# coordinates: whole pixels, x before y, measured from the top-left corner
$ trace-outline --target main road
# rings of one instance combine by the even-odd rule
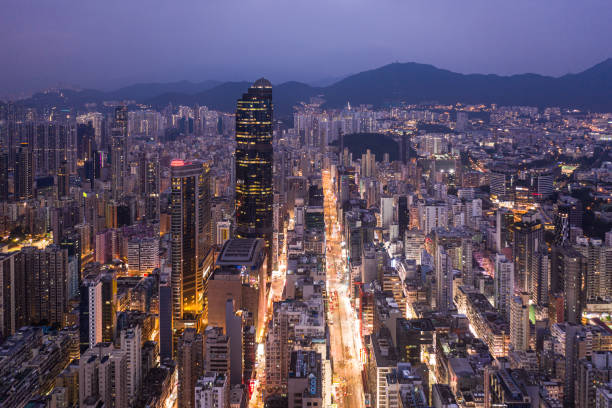
[[[348,285],[346,258],[343,254],[342,237],[337,217],[336,198],[329,170],[324,170],[322,176],[323,181],[326,234],[326,252],[327,290],[329,301],[329,310],[328,321],[330,332],[331,351],[333,358],[333,374],[336,384],[334,401],[341,407],[351,408],[356,407],[365,407],[362,377],[362,364],[360,360],[360,352],[362,344],[357,322],[350,301]]]
[[[262,408],[264,404],[262,392],[265,386],[265,355],[264,350],[265,338],[269,320],[272,318],[274,302],[281,301],[286,279],[286,248],[283,248],[279,254],[279,270],[272,273],[266,308],[267,312],[265,316],[264,333],[259,333],[256,340],[257,344],[255,370],[255,386],[248,404],[250,408]]]

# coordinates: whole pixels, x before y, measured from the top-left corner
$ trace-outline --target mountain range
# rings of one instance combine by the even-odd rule
[[[352,75],[326,86],[316,86],[294,81],[274,85],[275,113],[280,117],[290,115],[294,106],[302,102],[308,102],[311,97],[321,95],[326,102],[324,107],[333,108],[344,106],[348,101],[353,105],[370,104],[378,107],[401,103],[415,104],[434,101],[446,104],[464,103],[473,104],[523,105],[543,107],[550,106],[571,107],[591,111],[612,112],[612,57],[580,73],[553,77],[534,74],[525,74],[506,76],[487,74],[462,74],[424,64],[414,63],[394,63]],[[205,81],[197,83],[186,81],[181,82],[137,84],[109,92],[93,90],[51,92],[39,93],[17,103],[35,107],[66,106],[81,107],[88,103],[100,103],[104,101],[132,100],[139,103],[161,108],[171,103],[175,105],[191,105],[198,104],[212,109],[230,112],[234,110],[236,101],[250,86],[250,82],[233,82]]]

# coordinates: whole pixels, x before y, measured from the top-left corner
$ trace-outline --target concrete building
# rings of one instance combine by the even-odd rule
[[[233,299],[235,310],[246,310],[253,314],[253,322],[258,334],[263,331],[263,317],[266,312],[266,286],[268,273],[267,269],[265,242],[259,239],[231,239],[225,243],[217,259],[216,266],[212,279],[208,283],[208,324],[225,330],[226,320],[226,303],[228,299]]]
[[[131,404],[135,401],[139,394],[142,378],[142,367],[141,329],[139,325],[133,325],[130,327],[122,330],[120,338],[121,346],[121,350],[126,354],[128,369],[126,379],[126,386],[128,390],[128,396]]]
[[[195,386],[195,408],[229,408],[229,395],[230,387],[227,375],[221,373],[211,372],[207,372],[199,378]]]
[[[83,281],[81,287],[81,291],[79,319],[80,341],[82,349],[92,348],[103,340],[103,312],[102,289],[102,283],[99,275],[89,275]]]
[[[514,264],[501,254],[496,254],[495,261],[495,274],[494,278],[495,296],[495,307],[509,322],[510,316],[510,306],[514,290]]]
[[[82,407],[92,407],[102,404],[107,407],[126,408],[129,406],[129,396],[127,384],[127,357],[124,351],[115,349],[111,343],[99,343],[89,349],[81,356],[79,364],[79,405]]]
[[[204,347],[203,336],[197,332],[192,328],[186,328],[183,332],[178,341],[177,350],[178,380],[178,394],[177,399],[179,408],[195,408],[195,389],[198,378],[202,375],[204,368]]]
[[[513,351],[527,351],[529,348],[530,333],[529,310],[529,294],[525,293],[522,293],[517,296],[513,296],[510,305],[510,346]]]
[[[287,383],[287,388],[288,408],[313,407],[322,407],[323,402],[322,387],[322,372],[321,355],[313,351],[302,351],[298,350],[291,353],[289,376]]]

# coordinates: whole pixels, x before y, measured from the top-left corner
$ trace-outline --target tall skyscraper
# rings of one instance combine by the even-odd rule
[[[612,246],[607,246],[599,239],[579,237],[574,248],[583,255],[587,263],[585,279],[586,290],[585,299],[588,301],[596,301],[599,299],[608,299],[612,294]]]
[[[26,315],[26,297],[25,270],[21,266],[23,257],[21,253],[17,251],[5,254],[0,254],[0,339],[5,339],[21,327],[27,324]]]
[[[495,260],[495,271],[494,280],[495,298],[494,296],[495,306],[500,313],[507,319],[510,317],[510,304],[514,290],[514,264],[507,260],[505,256],[501,254],[497,254]]]
[[[537,251],[532,258],[531,271],[531,277],[530,275],[531,284],[530,299],[536,304],[540,306],[544,306],[548,304],[550,288],[551,258],[546,249],[542,249]]]
[[[128,158],[127,138],[128,120],[128,112],[126,106],[120,106],[115,109],[112,131],[111,132],[111,184],[112,196],[115,200],[119,199],[124,192],[124,183],[127,176]]]
[[[14,178],[14,196],[15,200],[25,200],[32,199],[34,195],[33,176],[34,178],[33,159],[32,152],[28,143],[21,143],[17,149],[15,157]]]
[[[576,324],[581,324],[582,313],[585,297],[585,281],[587,261],[583,255],[575,249],[570,247],[556,247],[553,255],[552,280],[562,280],[563,284],[565,311],[565,321]]]
[[[176,324],[178,320],[186,318],[192,319],[201,314],[203,309],[203,274],[204,260],[209,243],[207,239],[210,227],[209,167],[203,163],[198,161],[190,162],[174,159],[171,163],[171,207],[172,263],[173,317]]]
[[[453,306],[453,295],[452,290],[453,272],[451,259],[445,250],[442,246],[438,246],[436,250],[434,265],[435,265],[437,290],[436,306],[438,311],[447,313]]]
[[[172,358],[174,354],[173,331],[172,297],[171,274],[165,268],[160,275],[159,292],[159,351],[161,360]]]
[[[83,281],[80,291],[80,310],[79,317],[80,343],[82,351],[94,346],[102,341],[103,331],[103,313],[102,290],[102,284],[99,275],[89,275]]]
[[[59,166],[57,174],[57,194],[58,198],[62,198],[68,196],[69,192],[69,180],[68,165],[66,160],[62,160]]]
[[[273,133],[273,125],[272,85],[268,80],[261,78],[255,82],[237,103],[236,118],[236,152],[235,156],[236,168],[235,205],[236,211],[236,238],[261,238],[265,240],[268,253],[269,272],[271,269],[271,261],[273,209],[273,147],[272,143]]]
[[[515,277],[516,289],[530,293],[532,292],[531,284],[532,268],[535,264],[533,259],[543,243],[543,230],[542,223],[525,214],[522,221],[514,224],[511,227],[513,238],[513,259],[515,266]]]
[[[366,153],[362,154],[361,163],[361,175],[364,177],[376,177],[376,167],[375,154],[371,153],[370,149],[367,149]]]
[[[9,194],[9,155],[8,151],[0,148],[0,202],[8,200]]]
[[[107,342],[111,342],[115,340],[117,317],[117,281],[115,271],[108,271],[102,275],[100,279],[102,284],[101,290],[102,312],[102,341]]]
[[[49,245],[43,251],[33,247],[27,247],[22,250],[25,271],[27,307],[27,314],[30,324],[44,323],[44,324],[64,326],[65,314],[68,310],[68,303],[69,299],[68,292],[68,257],[67,250],[61,248],[57,245]]]
[[[160,188],[159,162],[157,156],[148,157],[144,154],[140,157],[139,164],[139,181],[140,193],[144,200],[145,204],[145,215],[148,220],[159,220],[160,216],[160,202],[159,198]]]
[[[513,213],[508,210],[504,208],[499,208],[496,212],[496,231],[495,238],[496,248],[499,253],[502,249],[510,245],[511,240],[510,231],[510,226],[514,223],[514,218]]]
[[[142,359],[141,336],[142,338],[141,328],[138,324],[134,324],[129,327],[122,330],[120,335],[121,349],[125,354],[127,358],[127,370],[126,383],[127,391],[130,401],[133,403],[137,397],[141,383],[142,371],[141,369]]]
[[[406,195],[398,197],[398,205],[397,210],[398,214],[399,236],[404,238],[405,233],[409,226],[410,218],[410,214],[408,204],[408,199]]]

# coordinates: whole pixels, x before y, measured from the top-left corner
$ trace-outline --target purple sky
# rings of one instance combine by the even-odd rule
[[[107,89],[136,82],[211,79],[228,80],[251,79],[264,75],[276,83],[287,80],[315,81],[371,69],[394,61],[427,63],[455,71],[506,74],[529,72],[556,75],[579,71],[612,56],[612,0],[222,0],[3,0],[0,10],[0,95],[64,83]]]

